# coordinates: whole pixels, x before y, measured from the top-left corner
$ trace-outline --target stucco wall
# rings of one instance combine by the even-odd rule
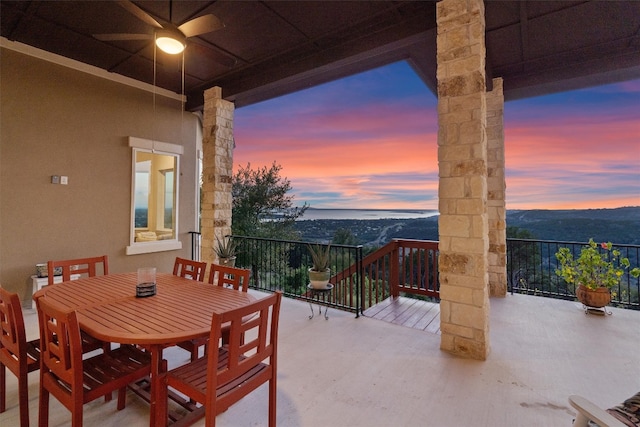
[[[139,266],[156,266],[159,271],[171,271],[176,256],[190,257],[190,237],[188,232],[196,229],[196,144],[198,121],[191,113],[180,113],[180,102],[156,95],[156,113],[153,108],[153,93],[117,83],[3,48],[0,62],[0,285],[12,291],[19,292],[25,306],[30,306],[31,286],[30,276],[35,273],[35,264],[52,259],[63,259],[108,254],[110,273],[133,271]],[[129,244],[131,187],[131,150],[128,146],[129,135],[183,145],[185,150],[180,160],[179,238],[182,242],[182,250],[130,256],[125,255],[125,247]],[[69,179],[69,185],[51,185],[51,175],[66,175]]]

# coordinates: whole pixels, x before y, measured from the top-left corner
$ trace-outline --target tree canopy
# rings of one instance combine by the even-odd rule
[[[288,194],[291,189],[291,183],[287,178],[280,175],[282,167],[275,162],[269,167],[265,166],[257,169],[251,169],[250,162],[244,167],[240,167],[233,178],[232,187],[233,204],[232,209],[232,234],[256,237],[269,237],[283,239],[296,239],[298,235],[294,228],[295,220],[301,216],[308,207],[306,203],[301,207],[294,207],[294,195]]]

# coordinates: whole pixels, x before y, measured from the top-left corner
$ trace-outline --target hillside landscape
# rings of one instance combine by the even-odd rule
[[[597,241],[609,241],[619,244],[633,244],[640,245],[640,206],[609,209],[563,210],[507,210],[507,226],[529,231],[534,239],[543,240],[585,242],[592,238]],[[303,240],[329,242],[338,230],[347,230],[354,236],[357,243],[367,246],[380,246],[395,238],[401,238],[427,240],[438,240],[438,216],[426,218],[414,219],[337,220],[301,220],[296,223],[296,228],[301,234]]]

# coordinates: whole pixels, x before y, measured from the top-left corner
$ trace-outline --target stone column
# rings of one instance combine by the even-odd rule
[[[487,107],[487,155],[488,175],[487,179],[488,193],[489,255],[489,273],[490,295],[502,297],[506,296],[507,288],[506,258],[506,215],[505,194],[506,190],[505,173],[504,128],[503,123],[504,109],[503,83],[502,78],[494,78],[493,83],[493,90],[487,93],[486,103]]]
[[[437,3],[437,43],[438,113],[439,128],[438,137],[439,181],[439,261],[441,309],[441,349],[461,356],[484,360],[489,352],[489,311],[488,260],[487,167],[485,58],[485,31],[484,4],[482,0],[444,0]]]
[[[201,261],[216,262],[217,258],[213,249],[217,238],[221,239],[231,233],[233,156],[234,143],[233,132],[234,104],[222,99],[222,91],[220,87],[214,87],[204,91],[203,138],[203,164],[201,216]]]

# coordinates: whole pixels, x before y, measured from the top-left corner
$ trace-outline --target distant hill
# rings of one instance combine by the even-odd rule
[[[508,226],[529,230],[537,239],[544,240],[575,241],[583,242],[593,238],[599,242],[609,241],[621,244],[640,244],[640,207],[624,207],[613,209],[559,210],[508,210],[506,219]]]
[[[516,227],[527,230],[540,240],[587,242],[591,238],[597,241],[609,241],[620,244],[640,244],[640,206],[611,209],[562,210],[508,210],[506,220],[508,227]],[[394,238],[405,238],[429,240],[438,240],[437,217],[416,219],[337,220],[305,220],[296,222],[296,227],[304,240],[329,242],[337,230],[342,228],[351,231],[359,244],[380,246]]]

